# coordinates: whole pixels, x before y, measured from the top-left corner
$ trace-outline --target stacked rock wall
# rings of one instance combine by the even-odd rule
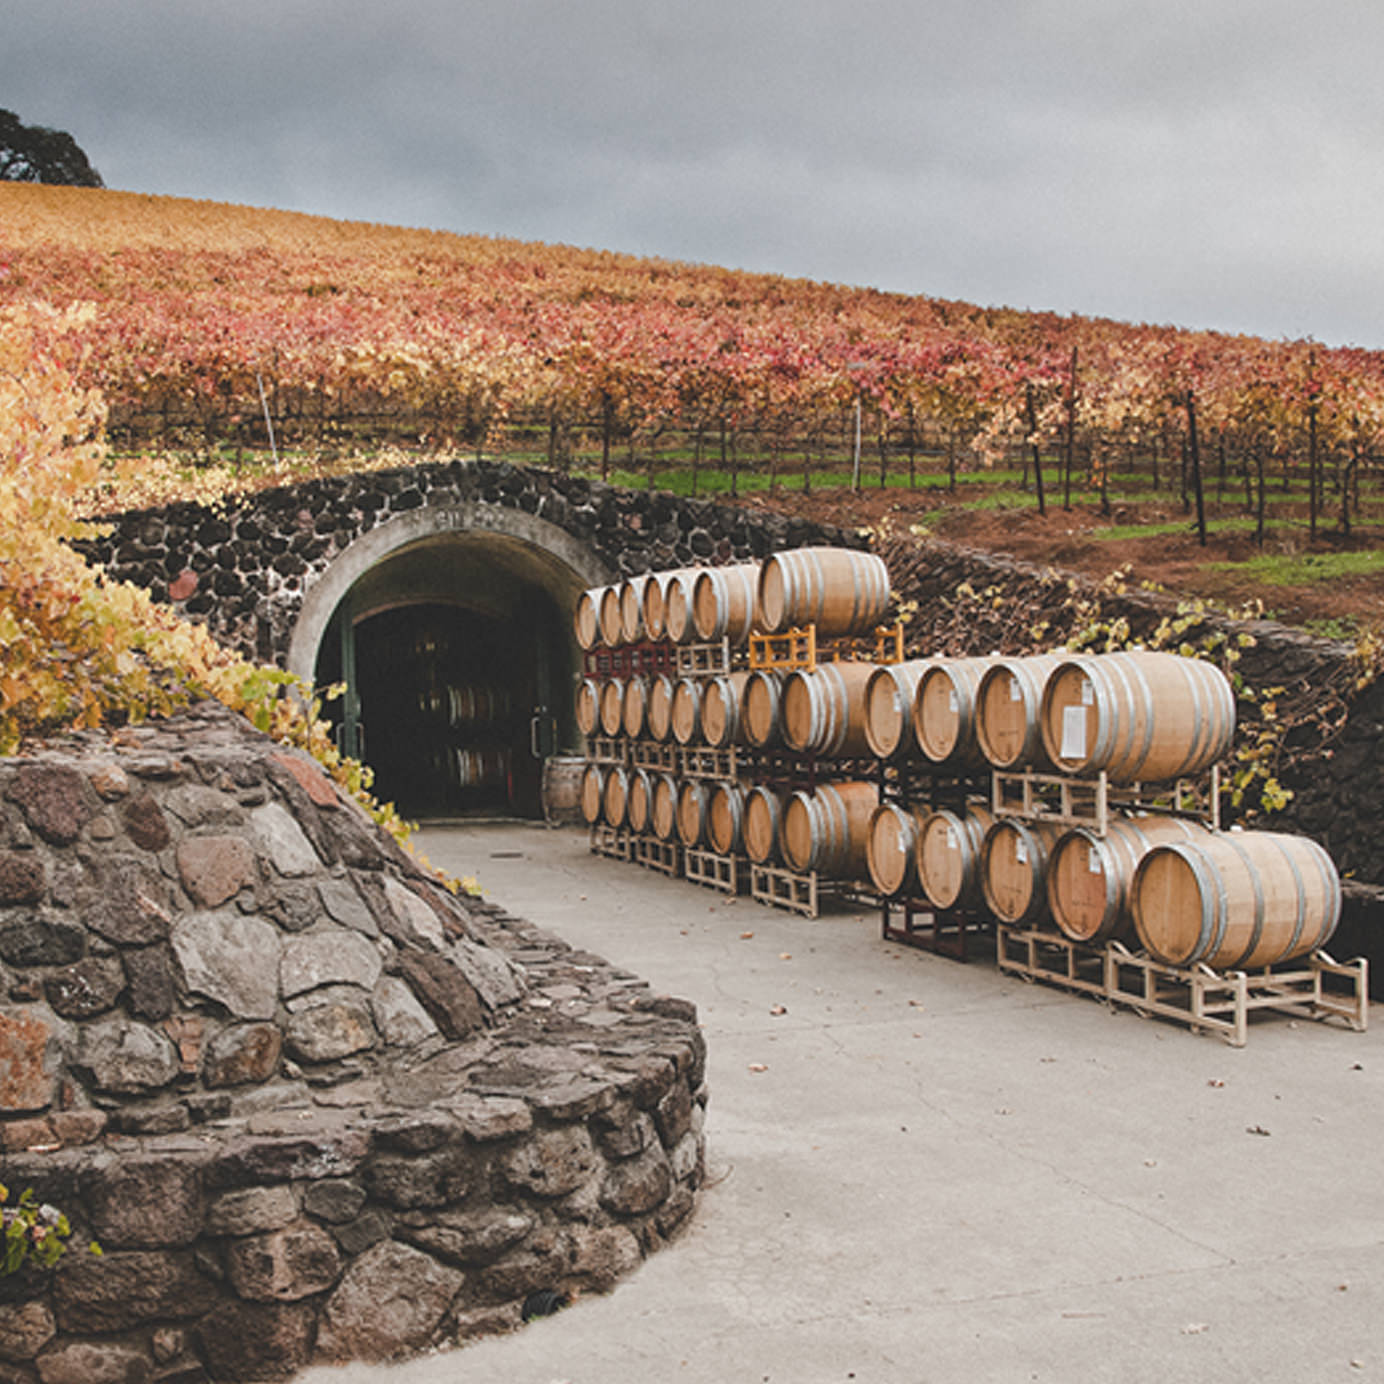
[[[693,1008],[481,900],[455,898],[336,792],[309,759],[275,746],[217,706],[170,721],[70,739],[34,756],[0,761],[0,1179],[15,1195],[30,1186],[74,1220],[73,1244],[56,1271],[0,1278],[0,1381],[256,1379],[281,1376],[316,1358],[384,1358],[517,1323],[529,1294],[606,1289],[686,1220],[703,1173],[704,1051]],[[93,1235],[106,1251],[98,1258],[79,1248]]]

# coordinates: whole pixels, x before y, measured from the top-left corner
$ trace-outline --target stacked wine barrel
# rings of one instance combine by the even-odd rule
[[[790,670],[734,666],[679,677],[665,651],[691,643],[742,650],[753,636],[811,624],[821,639],[867,633],[883,621],[891,593],[881,561],[847,549],[801,549],[773,555],[760,564],[660,572],[583,593],[576,615],[577,640],[590,652],[630,650],[601,676],[589,672],[578,691],[578,722],[606,752],[587,766],[581,802],[590,824],[826,879],[869,880],[880,897],[1022,927],[1056,929],[1070,941],[1097,946],[1116,938],[1169,966],[1260,969],[1321,948],[1340,918],[1340,883],[1330,858],[1311,840],[1274,833],[1218,830],[1202,818],[1128,806],[1086,826],[1057,825],[1040,795],[1030,813],[999,805],[995,775],[1073,782],[1098,779],[1146,803],[1161,784],[1204,775],[1232,750],[1235,702],[1225,675],[1208,663],[1162,652],[921,659],[893,664],[845,660]],[[746,751],[737,773],[691,769],[702,751]],[[638,754],[635,747],[665,747],[666,756]]]
[[[871,635],[886,617],[891,596],[885,564],[873,555],[847,549],[808,549],[778,553],[759,563],[663,571],[581,593],[574,619],[576,638],[587,654],[587,670],[577,690],[577,721],[595,752],[584,771],[583,814],[592,827],[769,867],[838,879],[865,880],[869,818],[880,797],[874,776],[851,771],[874,763],[864,728],[864,689],[875,664],[847,660],[798,669],[748,668],[745,654],[753,634],[778,635],[810,625],[822,641]],[[689,672],[677,673],[675,652],[683,645],[720,653]]]

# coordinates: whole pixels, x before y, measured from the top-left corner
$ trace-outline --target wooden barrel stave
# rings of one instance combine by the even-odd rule
[[[773,554],[761,564],[757,596],[758,617],[767,633],[781,633],[792,627],[813,624],[822,638],[870,632],[886,618],[890,599],[888,570],[878,556],[846,548],[799,548]]]

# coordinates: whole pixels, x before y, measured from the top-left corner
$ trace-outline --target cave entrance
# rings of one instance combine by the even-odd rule
[[[346,694],[325,706],[342,749],[373,768],[375,795],[409,818],[433,820],[482,816],[543,817],[544,762],[579,743],[571,704],[576,655],[569,617],[580,581],[548,553],[502,534],[462,532],[432,537],[395,551],[357,578],[332,614],[319,648],[314,680],[319,687],[344,682]]]

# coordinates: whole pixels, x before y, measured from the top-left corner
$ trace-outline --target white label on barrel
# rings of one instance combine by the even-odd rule
[[[901,831],[896,837],[896,847],[899,854],[903,855],[907,855],[907,849]]]
[[[1085,708],[1081,706],[1064,707],[1060,754],[1063,759],[1084,759],[1086,755],[1086,715]]]
[[[1088,848],[1088,869],[1090,873],[1098,875],[1102,873],[1100,857],[1096,851]]]
[[[955,713],[958,711],[958,703],[957,694],[954,687],[949,689],[948,698],[948,708],[950,712]]]
[[[959,848],[958,835],[955,827],[949,824],[947,827],[947,844],[949,849],[954,851]]]
[[[1020,836],[1015,839],[1015,859],[1017,864],[1024,864],[1028,863],[1028,855],[1026,843],[1023,837]]]
[[[1011,701],[1018,701],[1022,700],[1022,692],[1019,678],[1015,675],[1011,675],[1009,681],[1009,693]]]
[[[1081,690],[1082,702],[1083,706],[1088,706],[1092,705],[1094,700],[1093,685],[1089,679],[1083,678]]]
[[[903,710],[902,701],[899,689],[896,685],[893,694],[893,710],[896,715],[901,715]]]

